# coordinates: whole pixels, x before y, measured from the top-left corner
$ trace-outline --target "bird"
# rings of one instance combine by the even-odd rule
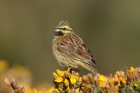
[[[98,72],[96,68],[96,63],[94,58],[90,51],[84,43],[82,39],[76,34],[75,34],[73,30],[70,26],[68,21],[60,21],[55,30],[55,34],[52,42],[52,51],[55,57],[60,65],[67,68],[70,67],[74,68],[78,68],[78,66],[81,66],[86,69],[94,75],[96,75]]]

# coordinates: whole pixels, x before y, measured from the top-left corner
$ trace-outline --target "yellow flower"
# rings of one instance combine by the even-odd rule
[[[64,76],[64,72],[60,70],[57,69],[56,71],[57,75],[61,77]]]
[[[99,79],[100,83],[99,82],[100,87],[105,87],[107,82],[107,78],[105,76],[101,75],[100,75]]]
[[[137,87],[140,85],[140,82],[136,81],[135,83],[134,81],[134,86]]]
[[[78,87],[76,90],[75,88],[75,93],[79,93],[80,89]]]
[[[120,77],[119,80],[124,84],[126,84],[126,80],[124,78]]]
[[[134,86],[137,87],[138,87],[138,84],[134,83]]]
[[[46,92],[49,93],[61,93],[58,91],[59,90],[53,87],[51,89]]]
[[[54,71],[53,74],[55,78],[62,77],[64,76],[64,72],[60,70],[57,69],[55,73]]]
[[[120,73],[120,71],[117,71],[116,74],[119,75]]]
[[[54,71],[53,74],[55,78],[59,77]]]
[[[83,88],[82,86],[82,91],[83,89],[84,93],[88,93],[88,91],[92,89],[92,86],[89,84],[82,84]]]
[[[111,78],[114,83],[115,79],[116,78]]]
[[[63,82],[63,77],[57,77],[56,79],[55,77],[55,82],[59,82],[57,83]]]
[[[28,84],[24,85],[25,87],[25,92],[28,93],[34,93],[34,89],[29,85]]]
[[[130,72],[133,73],[135,69],[132,67],[130,67]]]
[[[64,81],[65,86],[69,86],[69,82],[66,78]]]
[[[79,77],[75,75],[71,75],[70,80],[70,81],[73,85],[76,84],[77,81]]]

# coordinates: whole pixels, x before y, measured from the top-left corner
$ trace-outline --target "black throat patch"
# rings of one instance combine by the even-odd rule
[[[63,36],[64,34],[60,31],[56,32],[55,30],[55,36]]]

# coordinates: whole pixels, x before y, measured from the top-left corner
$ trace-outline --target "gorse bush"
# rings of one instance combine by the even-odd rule
[[[26,90],[26,86],[30,86],[28,84],[20,85],[17,84],[15,79],[10,79],[12,80],[5,79],[5,83],[10,87],[12,88],[12,93],[140,93],[140,68],[136,68],[130,67],[131,68],[125,71],[117,71],[115,74],[115,75],[110,74],[109,76],[105,76],[101,74],[98,74],[94,76],[91,74],[90,73],[86,75],[80,76],[78,71],[71,70],[71,68],[69,68],[66,70],[65,71],[59,70],[58,69],[54,72],[53,73],[54,80],[52,81],[54,84],[54,86],[49,89],[43,88],[46,90],[41,91],[36,89],[36,88],[27,87],[27,89]],[[21,67],[23,72],[25,71],[27,75],[27,71],[29,75],[29,72],[23,67]],[[26,77],[27,81],[31,77]],[[0,64],[5,64],[3,63],[5,62],[1,63],[0,61]],[[18,76],[14,77],[18,79]],[[19,76],[22,74],[18,74]],[[20,82],[19,79],[18,82]],[[11,68],[10,70],[12,70]],[[14,71],[16,71],[15,69]],[[3,72],[4,74],[4,71]],[[24,76],[23,77],[24,79]]]

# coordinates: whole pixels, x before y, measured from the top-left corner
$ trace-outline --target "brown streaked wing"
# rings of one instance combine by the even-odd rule
[[[95,61],[90,51],[89,50],[84,44],[82,40],[79,36],[75,34],[70,34],[72,35],[68,35],[62,38],[61,39],[58,46],[59,51],[61,51],[61,52],[66,54],[71,57],[72,57],[77,60],[90,65],[95,67],[96,65]]]
[[[87,47],[86,48],[85,44],[83,44],[79,45],[79,46],[76,51],[76,52],[72,54],[74,58],[75,56],[77,60],[78,57],[78,61],[79,60],[89,65],[96,67],[96,64],[94,59],[91,53]]]
[[[79,45],[83,43],[84,42],[80,39],[82,38],[80,38],[75,34],[70,34],[66,36],[60,38],[59,42],[57,43],[58,47],[57,45],[58,50],[62,53],[64,53],[69,55],[74,53],[77,49]]]

